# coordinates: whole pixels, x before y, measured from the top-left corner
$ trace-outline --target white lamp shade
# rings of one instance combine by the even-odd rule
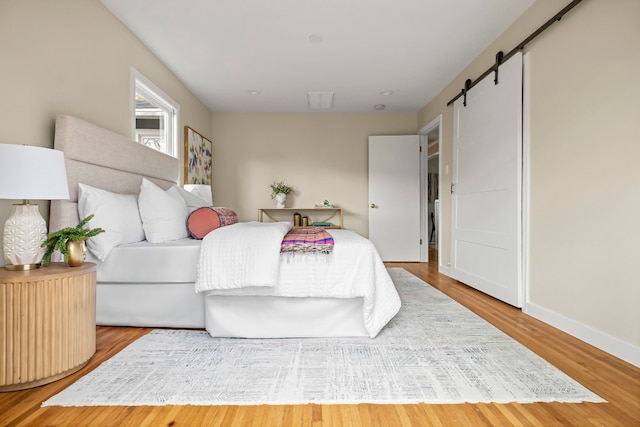
[[[210,185],[200,184],[184,184],[183,188],[206,201],[211,205],[213,204],[212,190]]]
[[[37,205],[28,204],[28,200],[69,199],[69,194],[64,155],[61,151],[40,147],[20,145],[0,144],[0,199],[14,199],[27,201],[23,203],[15,205],[12,214],[5,222],[3,233],[3,251],[7,269],[25,270],[38,267],[45,251],[41,246],[47,235],[46,223],[40,214]]]
[[[64,155],[61,151],[41,147],[22,145],[0,144],[0,199],[35,200],[69,199],[69,194]]]

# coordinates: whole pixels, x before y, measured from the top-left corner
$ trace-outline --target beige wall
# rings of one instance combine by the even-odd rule
[[[130,102],[130,68],[132,65],[181,105],[181,127],[187,124],[208,137],[211,126],[211,113],[164,65],[97,0],[0,0],[0,143],[9,143],[53,147],[54,116],[58,113],[70,114],[127,136],[131,135]],[[12,201],[0,200],[0,225],[4,223],[10,213]],[[48,218],[48,202],[39,202],[43,217]],[[0,264],[3,258],[0,248]]]
[[[640,257],[640,168],[637,164],[640,154],[640,86],[637,81],[640,74],[640,2],[636,0],[587,0],[580,4],[530,44],[524,51],[530,53],[530,249],[530,273],[529,302],[533,308],[551,312],[561,324],[563,318],[632,345],[640,345],[640,278],[637,267]],[[460,91],[466,78],[475,78],[491,65],[498,50],[509,51],[570,1],[538,0],[511,28],[500,37],[418,115],[419,127],[443,113],[442,165],[452,165],[452,109],[445,104]],[[450,261],[450,196],[443,194],[443,258],[445,265]],[[444,188],[448,188],[452,176],[441,173]]]
[[[213,173],[214,204],[234,208],[242,221],[256,220],[258,207],[275,207],[275,201],[271,200],[269,184],[274,180],[284,180],[294,186],[294,194],[288,196],[287,207],[309,207],[326,199],[345,210],[345,227],[364,235],[368,235],[368,135],[393,135],[416,134],[416,114],[330,114],[320,113],[298,114],[260,114],[214,113],[212,127],[214,160]]]

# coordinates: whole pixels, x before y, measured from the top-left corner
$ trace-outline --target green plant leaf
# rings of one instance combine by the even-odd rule
[[[92,229],[88,228],[83,228],[95,215],[91,214],[77,224],[75,227],[69,227],[53,232],[48,235],[46,240],[42,243],[41,247],[46,248],[41,262],[43,266],[47,266],[50,262],[51,257],[54,251],[59,251],[63,256],[65,262],[68,262],[69,257],[69,253],[66,247],[67,241],[74,241],[85,240],[106,231],[101,228],[96,228]]]
[[[293,191],[293,187],[287,184],[283,181],[278,181],[278,182],[274,180],[272,184],[269,185],[272,191],[271,196],[272,199],[274,199],[278,193],[288,194],[292,192]]]

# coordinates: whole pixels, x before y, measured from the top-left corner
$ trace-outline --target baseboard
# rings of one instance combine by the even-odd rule
[[[449,277],[451,277],[450,270],[451,269],[447,266],[439,265],[438,268],[438,272],[445,275]]]
[[[565,332],[637,367],[640,367],[640,347],[634,345],[585,325],[541,306],[528,302],[523,309],[525,313]]]

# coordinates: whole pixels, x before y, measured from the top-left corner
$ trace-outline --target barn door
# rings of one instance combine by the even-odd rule
[[[465,106],[462,96],[454,104],[454,123],[452,197],[452,240],[451,273],[454,278],[481,291],[516,307],[522,307],[522,182],[522,55],[518,53],[499,67],[499,84],[494,84],[494,74],[490,75],[467,92]]]

